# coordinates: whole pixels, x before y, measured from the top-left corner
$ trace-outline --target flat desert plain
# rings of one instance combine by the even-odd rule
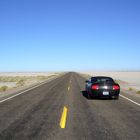
[[[8,90],[12,88],[16,88],[19,87],[19,84],[18,84],[20,80],[22,82],[22,86],[25,85],[23,86],[28,86],[33,84],[41,82],[51,77],[53,77],[58,75],[61,73],[55,73],[39,72],[9,72],[9,73],[4,72],[2,73],[1,71],[0,76],[0,88],[4,87],[2,86],[7,86],[8,88]],[[2,92],[1,89],[0,92]]]

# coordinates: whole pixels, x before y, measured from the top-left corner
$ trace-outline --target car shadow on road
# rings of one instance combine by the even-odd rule
[[[81,92],[84,98],[85,96],[86,100],[87,98],[88,100],[87,91],[83,90],[85,91],[81,91]]]
[[[112,98],[103,98],[97,97],[91,98],[89,99],[88,96],[87,91],[84,90],[82,91],[81,92],[83,96],[84,97],[88,100],[108,100],[112,100]]]

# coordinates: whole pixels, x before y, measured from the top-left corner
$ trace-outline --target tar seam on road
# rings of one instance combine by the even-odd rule
[[[16,94],[7,98],[0,101],[0,103],[2,103],[13,98],[18,96],[31,90],[43,85],[47,83],[51,80],[54,80],[52,79],[48,79],[44,84],[44,82],[40,84],[30,88],[18,93],[19,94]]]
[[[67,107],[64,106],[64,107],[61,118],[60,122],[60,126],[63,130],[66,126],[66,122],[68,109],[67,108]]]
[[[120,95],[121,97],[137,105],[140,107],[140,104],[126,97],[122,95]]]

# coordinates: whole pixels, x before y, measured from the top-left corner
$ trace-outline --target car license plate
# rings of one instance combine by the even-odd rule
[[[109,95],[109,92],[107,91],[103,91],[103,95]]]

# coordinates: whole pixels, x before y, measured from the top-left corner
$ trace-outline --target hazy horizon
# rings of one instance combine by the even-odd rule
[[[78,71],[74,70],[64,71],[66,70],[58,71],[60,70],[56,71],[58,70],[54,71],[55,70],[51,71],[0,71],[0,73],[47,73],[60,72],[140,72],[140,70],[76,70]]]

